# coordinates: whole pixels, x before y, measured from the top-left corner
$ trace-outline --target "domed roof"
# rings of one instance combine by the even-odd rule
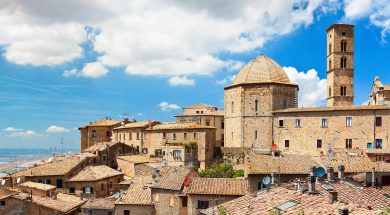
[[[264,83],[275,82],[280,83],[291,84],[289,79],[287,75],[280,65],[278,64],[272,59],[263,54],[253,59],[242,68],[233,81],[233,85],[243,84],[256,83]]]

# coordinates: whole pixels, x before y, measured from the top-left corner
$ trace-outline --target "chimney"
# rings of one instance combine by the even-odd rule
[[[334,177],[334,168],[332,167],[327,167],[327,180],[329,181],[333,181]]]
[[[311,166],[310,169],[310,176],[314,176],[314,170],[317,168],[315,166]]]
[[[335,191],[329,191],[329,195],[328,193],[329,199],[329,203],[333,203],[337,201],[338,201],[338,193]]]
[[[127,124],[129,122],[129,118],[128,117],[124,117],[124,124]]]
[[[300,179],[298,179],[297,182],[297,191],[300,192],[302,191],[302,188]]]
[[[80,195],[80,201],[83,201],[83,192],[81,192]]]
[[[373,188],[375,185],[375,167],[373,167],[372,169],[371,182]]]
[[[276,180],[277,174],[276,172],[272,172],[271,175],[271,184],[275,184]]]
[[[339,209],[339,215],[348,215],[349,213],[349,211],[348,207],[345,206]]]
[[[56,200],[57,200],[57,196],[58,194],[59,193],[55,192],[53,194],[53,199]]]
[[[346,177],[344,175],[345,167],[342,165],[341,164],[338,168],[338,177],[339,179],[343,179]]]
[[[309,194],[313,194],[317,193],[315,189],[315,187],[316,177],[314,176],[308,176],[308,190]]]

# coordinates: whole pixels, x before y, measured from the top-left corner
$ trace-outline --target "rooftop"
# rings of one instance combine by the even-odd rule
[[[182,109],[195,109],[210,108],[216,108],[215,106],[207,104],[196,104],[188,106],[187,106]]]
[[[123,173],[119,171],[113,169],[105,165],[100,165],[96,166],[89,166],[85,167],[79,172],[74,176],[67,181],[71,182],[90,181],[97,181],[108,178],[116,176],[123,175]]]
[[[95,145],[93,145],[83,151],[89,152],[102,151],[106,150],[106,149],[116,145],[117,144],[123,144],[125,143],[117,142],[99,142],[95,143]]]
[[[126,192],[121,198],[117,200],[115,204],[119,204],[136,205],[153,205],[151,195],[151,189],[147,186],[140,184],[135,184],[130,186],[130,187]]]
[[[275,111],[272,113],[281,113],[300,112],[317,112],[336,111],[352,111],[371,110],[390,110],[390,105],[367,105],[363,106],[345,106],[325,107],[318,107],[298,108],[292,108]]]
[[[346,173],[355,173],[370,172],[373,166],[371,161],[369,157],[362,150],[354,149],[333,149],[333,152],[331,154],[315,157],[318,161],[324,167],[329,167],[329,166],[333,167],[336,172],[339,165],[344,165]]]
[[[133,163],[137,164],[142,163],[146,163],[150,162],[149,156],[141,155],[130,155],[126,156],[118,156],[117,160],[118,159],[119,159]]]
[[[151,188],[163,189],[180,191],[183,185],[184,181],[192,170],[188,167],[175,167],[165,166],[160,169],[160,172],[156,179],[158,181],[152,185]]]
[[[225,112],[224,109],[219,109],[217,110],[212,110],[214,111],[209,110],[205,111],[202,113],[187,113],[177,114],[176,117],[185,116],[224,116]]]
[[[107,119],[103,119],[93,122],[91,122],[88,124],[82,126],[79,128],[84,128],[92,126],[95,127],[99,127],[112,126],[120,123],[121,122],[117,120]]]
[[[192,178],[191,182],[186,191],[189,194],[213,195],[233,195],[237,196],[241,195],[245,195],[246,191],[246,181],[243,179],[220,178],[219,178]]]
[[[25,182],[19,185],[19,186],[23,186],[24,187],[36,189],[46,191],[48,191],[56,189],[56,187],[51,185],[41,183],[37,183],[29,181],[28,181],[26,182]]]
[[[110,198],[93,198],[95,199],[90,199],[80,208],[91,209],[110,209],[114,210],[115,204],[114,206],[115,200],[116,199]]]
[[[135,122],[127,123],[127,124],[114,128],[113,130],[123,129],[130,128],[144,128],[149,126],[152,125],[159,123],[158,121],[154,120],[150,120],[146,121]]]
[[[243,84],[262,83],[276,83],[291,84],[291,83],[285,71],[281,67],[281,66],[272,59],[267,56],[262,54],[253,59],[242,68],[237,75],[234,80],[232,86],[237,85]]]
[[[167,130],[184,129],[215,129],[215,127],[200,125],[196,123],[183,123],[171,122],[169,123],[165,123],[156,125],[151,128],[147,128],[146,130]]]

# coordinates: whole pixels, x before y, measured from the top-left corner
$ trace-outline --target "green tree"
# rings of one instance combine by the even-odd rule
[[[210,178],[229,178],[240,177],[244,175],[244,171],[242,170],[234,170],[232,165],[228,163],[222,162],[223,163],[218,163],[214,164],[210,167],[205,169],[205,170],[199,172],[199,174],[201,177]]]

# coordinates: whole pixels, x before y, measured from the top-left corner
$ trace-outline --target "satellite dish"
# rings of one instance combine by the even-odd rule
[[[323,167],[319,167],[314,170],[314,174],[318,177],[323,177],[325,174],[325,169]]]
[[[3,186],[4,185],[6,181],[5,180],[1,180],[1,185]]]
[[[21,179],[19,178],[17,178],[16,183],[19,184]]]
[[[120,193],[118,192],[117,191],[114,195],[115,199],[119,199],[120,197]]]
[[[265,185],[266,185],[270,184],[271,180],[272,179],[268,176],[266,176],[262,179],[262,183]]]

